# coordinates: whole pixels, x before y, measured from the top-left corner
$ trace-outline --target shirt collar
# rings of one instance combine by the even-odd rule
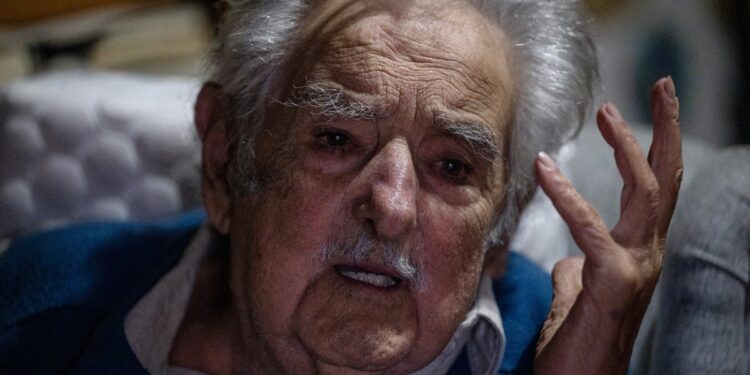
[[[174,368],[170,367],[168,360],[173,341],[186,310],[200,264],[207,254],[211,252],[215,245],[214,237],[208,224],[204,224],[196,234],[176,265],[159,280],[133,307],[126,316],[124,324],[125,335],[132,350],[143,366],[152,374],[175,373]]]
[[[447,373],[465,347],[466,348],[472,375],[496,375],[500,368],[505,347],[506,340],[501,317],[492,287],[492,278],[485,273],[481,279],[477,296],[474,304],[456,330],[451,339],[439,356],[424,368],[418,371],[413,375],[443,374]]]

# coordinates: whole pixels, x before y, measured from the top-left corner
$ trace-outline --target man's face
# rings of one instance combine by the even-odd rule
[[[234,199],[231,210],[232,283],[247,341],[290,372],[364,370],[392,373],[414,371],[426,365],[440,353],[474,301],[484,259],[483,244],[494,210],[501,205],[504,176],[501,164],[510,115],[512,89],[503,34],[470,8],[410,5],[381,10],[362,2],[347,6],[329,1],[305,22],[313,36],[289,70],[288,83],[278,102],[269,106],[266,129],[258,139],[257,161],[264,192]]]

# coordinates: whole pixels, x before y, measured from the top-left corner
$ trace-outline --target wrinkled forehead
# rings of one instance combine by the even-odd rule
[[[508,61],[508,43],[503,33],[470,5],[460,2],[435,1],[357,1],[332,0],[319,3],[304,23],[301,32],[304,38],[292,63],[298,64],[292,78],[294,85],[306,80],[330,80],[345,83],[348,89],[358,92],[371,92],[377,88],[384,97],[398,99],[398,91],[406,87],[418,91],[430,86],[433,93],[443,95],[457,107],[467,107],[470,112],[492,111],[503,115],[502,123],[506,122],[511,98],[512,84]]]
[[[366,0],[362,1],[328,0],[313,8],[308,18],[304,22],[302,32],[308,39],[303,48],[313,47],[318,52],[322,49],[359,48],[367,47],[387,52],[401,53],[404,57],[411,55],[440,56],[443,58],[481,65],[505,53],[505,36],[499,28],[477,11],[472,5],[462,1],[370,1]]]

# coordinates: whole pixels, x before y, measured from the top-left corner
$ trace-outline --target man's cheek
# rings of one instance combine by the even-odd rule
[[[451,296],[455,299],[464,300],[466,296],[466,288],[471,288],[478,280],[483,259],[482,236],[478,234],[480,224],[475,213],[458,212],[445,209],[435,215],[430,215],[423,218],[421,231],[424,245],[418,257],[424,265],[425,277],[425,283],[433,283],[425,287],[441,288],[443,296]],[[473,289],[468,292],[473,294]]]
[[[438,288],[443,289],[442,294],[446,296],[463,293],[467,287],[470,287],[479,276],[483,259],[483,253],[481,249],[481,241],[461,241],[462,236],[458,234],[449,237],[445,232],[442,237],[435,238],[425,241],[425,254],[420,257],[424,268],[424,282],[426,288]]]
[[[438,260],[441,267],[467,271],[471,269],[471,265],[477,262],[481,263],[481,259],[484,235],[488,230],[488,224],[490,220],[490,210],[480,203],[469,206],[456,208],[435,202],[425,201],[420,218],[420,231],[423,238],[425,257],[431,259]]]
[[[287,341],[294,337],[293,324],[296,309],[307,287],[320,271],[311,260],[309,254],[315,251],[316,246],[304,247],[297,241],[289,242],[283,241],[295,236],[284,236],[277,232],[278,236],[268,237],[260,237],[251,244],[252,249],[248,255],[244,264],[246,271],[243,279],[237,280],[241,285],[235,288],[235,297],[240,298],[246,307],[244,311],[240,311],[245,326],[252,326],[258,335],[266,340],[275,340]],[[301,348],[294,346],[287,349],[301,350]],[[246,247],[237,251],[249,251]],[[306,252],[308,256],[299,256]]]

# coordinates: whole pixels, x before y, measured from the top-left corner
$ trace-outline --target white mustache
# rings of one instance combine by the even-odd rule
[[[338,256],[350,259],[356,263],[363,262],[374,257],[380,264],[397,272],[400,279],[407,281],[412,285],[417,285],[420,278],[420,274],[413,261],[401,252],[397,241],[379,239],[368,233],[360,233],[359,235],[346,237],[338,236],[334,236],[327,245],[324,250],[324,259],[329,260],[335,256]]]

